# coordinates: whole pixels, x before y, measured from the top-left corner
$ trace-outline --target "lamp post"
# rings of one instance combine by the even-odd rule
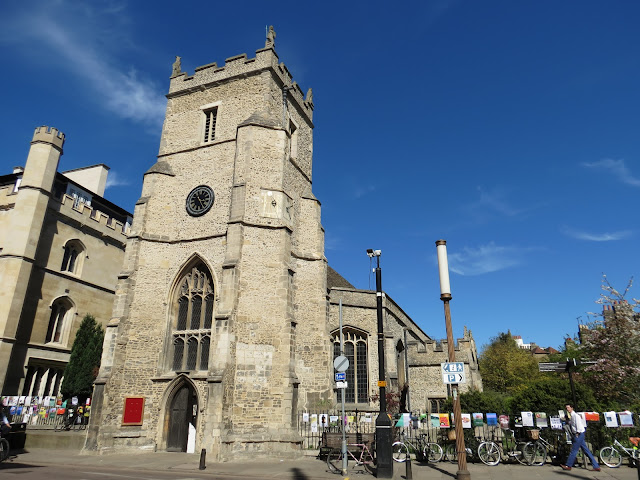
[[[444,308],[447,338],[447,342],[449,362],[455,362],[455,352],[449,303],[452,297],[450,287],[446,243],[445,239],[436,241],[441,294],[440,298],[444,304]],[[458,394],[458,384],[452,384],[452,389],[456,442],[456,448],[458,460],[457,480],[467,480],[471,478],[467,467],[466,452],[463,431],[461,413],[460,400]]]
[[[393,466],[391,442],[391,421],[386,411],[386,383],[384,347],[384,327],[382,309],[382,298],[381,277],[380,260],[381,250],[367,249],[367,255],[371,258],[375,257],[377,261],[376,272],[377,325],[378,345],[379,377],[378,381],[380,401],[380,410],[376,422],[376,446],[377,468],[377,478],[393,478]]]

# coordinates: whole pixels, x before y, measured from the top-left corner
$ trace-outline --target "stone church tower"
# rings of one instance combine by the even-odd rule
[[[249,60],[245,54],[229,58],[221,68],[214,63],[196,68],[193,76],[181,71],[180,57],[174,62],[158,160],[145,174],[142,195],[136,205],[133,226],[117,288],[113,315],[106,332],[102,365],[95,388],[91,427],[85,447],[105,451],[133,448],[198,452],[202,447],[217,460],[280,451],[300,450],[300,440],[296,426],[298,410],[333,396],[332,367],[327,305],[327,267],[324,255],[324,232],[320,222],[320,204],[312,192],[313,101],[310,88],[305,96],[274,50],[275,33],[271,28],[264,48]]]

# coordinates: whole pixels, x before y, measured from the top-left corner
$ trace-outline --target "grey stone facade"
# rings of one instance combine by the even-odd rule
[[[375,292],[357,290],[327,266],[319,202],[312,193],[313,105],[311,89],[305,96],[274,51],[275,31],[266,48],[258,50],[254,59],[241,55],[229,58],[221,68],[214,63],[197,68],[191,76],[174,63],[157,163],[146,172],[117,286],[112,317],[107,327],[101,369],[95,386],[92,422],[85,448],[107,452],[127,449],[197,451],[203,448],[216,460],[300,452],[301,440],[296,426],[298,411],[335,404],[332,360],[337,322],[336,301],[343,299],[345,322],[360,353],[366,351],[359,374],[365,380],[357,403],[372,408],[368,395],[376,393],[377,375]],[[406,381],[425,383],[441,350],[389,297],[385,303],[388,380],[399,389]],[[143,397],[146,403],[138,425],[125,425],[127,397]],[[200,186],[214,190],[213,205],[192,193]],[[417,404],[425,404],[432,391],[420,386],[415,393]],[[470,336],[461,342],[462,348],[476,348]],[[192,200],[192,209],[203,208],[201,216],[185,207]],[[477,369],[474,356],[469,367]]]

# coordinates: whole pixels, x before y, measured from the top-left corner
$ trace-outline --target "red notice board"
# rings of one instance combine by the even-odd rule
[[[122,426],[130,425],[134,426],[143,424],[143,417],[145,398],[143,397],[125,397],[124,404],[124,409],[122,421]]]

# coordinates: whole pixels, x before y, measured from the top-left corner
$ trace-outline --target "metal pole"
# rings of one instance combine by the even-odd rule
[[[380,410],[376,422],[376,445],[377,467],[377,478],[393,478],[393,465],[391,443],[391,421],[386,410],[386,380],[384,348],[384,328],[382,306],[383,308],[382,296],[380,258],[380,251],[375,251],[377,260],[376,275],[377,322],[378,332],[379,385],[380,405]]]
[[[408,355],[407,332],[408,328],[404,328],[404,354],[405,376],[405,383],[409,385],[409,366]],[[411,392],[409,387],[406,394],[406,408],[408,412],[412,412],[411,407],[410,400],[410,396]]]
[[[446,240],[439,240],[435,242],[438,249],[438,260],[440,272],[441,295],[440,298],[444,304],[444,308],[449,362],[455,362],[455,352],[449,303],[452,298],[450,291],[448,272],[448,264],[446,254]],[[454,416],[456,440],[456,449],[458,457],[458,469],[456,478],[460,480],[468,480],[471,478],[467,466],[466,451],[462,423],[460,401],[458,394],[458,384],[451,384],[452,389]]]
[[[573,404],[573,408],[577,408],[577,399],[575,389],[575,387],[572,374],[572,367],[575,367],[576,363],[574,358],[571,362],[567,357],[567,363],[566,368],[568,373],[572,395]]]
[[[345,412],[345,390],[343,387],[341,390],[341,406],[342,440],[342,474],[345,475],[347,474],[347,460],[348,462],[347,452]],[[344,357],[344,345],[342,311],[342,301],[340,298],[339,305],[339,317],[340,339],[340,355]]]

